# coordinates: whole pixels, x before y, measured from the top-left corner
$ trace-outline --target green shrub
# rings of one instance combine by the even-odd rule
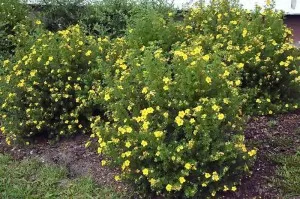
[[[184,43],[177,43],[169,53],[154,45],[136,49],[129,49],[118,57],[110,68],[104,68],[106,87],[95,85],[93,94],[89,97],[97,103],[106,105],[107,110],[104,116],[94,117],[92,125],[93,133],[91,137],[97,137],[99,144],[98,152],[112,157],[112,163],[121,167],[123,172],[121,178],[133,180],[143,191],[160,194],[171,197],[198,197],[213,196],[219,191],[235,190],[241,174],[248,170],[248,159],[255,155],[255,150],[248,151],[243,143],[242,127],[243,121],[241,113],[242,97],[239,92],[238,86],[240,81],[233,68],[230,76],[224,75],[228,70],[220,55],[216,53],[206,54],[201,50],[195,38],[188,46]],[[167,57],[174,57],[170,61]],[[235,84],[230,84],[231,80]]]
[[[28,8],[23,4],[22,4],[20,0],[0,0],[0,60],[3,60],[10,57],[13,53],[15,48],[14,44],[11,40],[11,36],[15,34],[13,30],[14,26],[28,17]]]
[[[127,21],[130,17],[133,9],[136,5],[136,3],[130,0],[104,0],[87,5],[87,13],[81,18],[82,25],[86,26],[89,31],[93,34],[98,35],[110,35],[111,37],[115,37],[119,36],[124,35],[125,30],[127,25]]]
[[[268,6],[263,9],[258,7],[253,11],[248,11],[240,7],[235,1],[221,0],[214,1],[208,6],[201,5],[196,9],[191,9],[185,18],[185,26],[190,28],[190,33],[187,38],[193,35],[206,35],[211,37],[211,39],[201,41],[200,44],[207,53],[214,51],[224,51],[223,59],[227,65],[232,65],[241,63],[238,68],[242,73],[242,82],[241,87],[244,93],[248,94],[248,102],[243,109],[249,114],[271,114],[288,110],[292,108],[297,108],[300,101],[299,65],[296,61],[300,59],[295,53],[296,50],[291,39],[291,32],[284,23],[283,18],[283,13],[279,12],[273,10],[273,5]]]
[[[126,31],[126,27],[132,23],[132,18],[136,18],[140,16],[150,12],[156,14],[158,13],[162,15],[167,13],[173,10],[172,4],[170,4],[164,0],[140,0],[136,1],[132,0],[103,0],[101,1],[92,3],[87,6],[87,13],[83,17],[81,21],[83,25],[87,27],[91,32],[92,34],[101,35],[109,35],[114,38],[119,37],[124,35]]]
[[[102,59],[101,55],[105,52],[108,41],[106,38],[99,39],[89,36],[78,26],[73,26],[66,30],[55,33],[49,32],[41,33],[34,44],[30,47],[28,51],[20,50],[12,61],[6,60],[3,66],[6,74],[0,80],[1,119],[2,131],[10,140],[38,135],[44,135],[52,137],[63,135],[70,135],[75,133],[88,131],[88,123],[81,108],[85,106],[87,93],[92,79],[94,79],[92,71],[93,66]]]
[[[43,20],[42,20],[47,30],[54,31],[63,30],[72,25],[78,24],[82,17],[85,16],[86,12],[87,12],[84,0],[42,0],[41,2],[42,6],[40,11],[40,15],[41,15]]]
[[[173,17],[174,12],[161,13],[157,10],[149,8],[150,9],[141,10],[130,18],[126,36],[126,40],[130,48],[139,48],[139,47],[151,45],[151,43],[155,43],[162,47],[164,51],[165,50],[170,50],[171,46],[178,41],[183,41],[184,37],[184,32],[181,28],[181,22],[176,22]]]

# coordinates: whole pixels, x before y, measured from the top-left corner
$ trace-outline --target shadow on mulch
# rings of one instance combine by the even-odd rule
[[[293,153],[300,145],[300,110],[291,113],[270,117],[254,117],[249,120],[245,133],[246,139],[249,146],[258,148],[258,153],[256,162],[252,171],[252,176],[243,178],[237,192],[226,193],[220,198],[233,199],[263,198],[268,199],[282,198],[280,192],[272,182],[272,177],[275,177],[276,164],[270,158],[271,155],[279,153]],[[85,143],[88,138],[86,135],[79,135],[70,139],[62,139],[59,143],[51,144],[46,141],[42,141],[32,146],[22,147],[15,146],[13,147],[6,145],[4,137],[0,134],[0,153],[4,153],[12,155],[16,159],[21,159],[31,157],[40,159],[43,162],[65,166],[69,171],[70,177],[84,176],[87,175],[91,176],[98,184],[113,187],[119,192],[133,192],[131,187],[127,184],[115,181],[114,176],[120,173],[118,170],[100,166],[103,158],[93,151],[85,148]]]

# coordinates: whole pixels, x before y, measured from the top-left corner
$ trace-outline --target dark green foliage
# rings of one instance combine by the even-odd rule
[[[13,54],[15,46],[13,42],[11,40],[12,35],[16,34],[15,33],[13,29],[15,25],[19,24],[18,23],[27,19],[29,9],[23,4],[22,4],[20,0],[0,0],[0,60],[3,60],[8,58]]]

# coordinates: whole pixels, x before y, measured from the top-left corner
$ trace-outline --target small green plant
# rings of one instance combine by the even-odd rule
[[[277,123],[277,121],[275,120],[271,120],[267,122],[267,125],[271,128],[272,128],[276,127]]]

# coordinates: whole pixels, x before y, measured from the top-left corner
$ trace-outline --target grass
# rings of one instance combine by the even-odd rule
[[[263,141],[267,143],[273,150],[269,151],[266,158],[274,162],[277,166],[276,171],[276,175],[272,179],[273,184],[280,190],[283,198],[300,198],[300,145],[299,147],[300,139],[300,128],[296,128],[290,136],[284,136],[268,137],[270,138]]]
[[[286,198],[296,197],[300,197],[300,149],[296,154],[290,155],[284,155],[280,154],[273,157],[273,159],[279,166],[277,167],[276,174],[277,175],[274,179],[275,184],[279,187],[283,194]]]
[[[91,179],[86,177],[82,178],[72,179],[68,178],[67,169],[44,164],[36,160],[31,159],[29,160],[15,161],[9,156],[0,154],[0,199],[38,199],[42,198],[49,199],[55,198],[70,199],[84,199],[93,198],[114,199],[121,198],[121,194],[117,193],[112,188],[100,187],[94,183]]]

